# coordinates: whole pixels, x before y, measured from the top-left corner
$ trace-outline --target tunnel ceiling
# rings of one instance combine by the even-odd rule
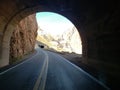
[[[120,27],[119,23],[120,21],[120,1],[118,0],[71,0],[1,0],[0,3],[0,39],[1,45],[0,43],[1,52],[0,50],[1,55],[1,59],[2,58],[4,54],[9,53],[9,44],[10,38],[14,29],[15,25],[21,20],[27,16],[34,13],[41,11],[49,11],[58,13],[66,17],[73,22],[73,23],[77,28],[79,30],[82,41],[83,51],[83,57],[90,58],[105,60],[107,60],[115,57],[118,62],[117,58],[118,60],[119,56],[119,51],[117,50],[120,50],[119,45],[117,42],[120,35],[119,36],[120,31],[119,27]]]

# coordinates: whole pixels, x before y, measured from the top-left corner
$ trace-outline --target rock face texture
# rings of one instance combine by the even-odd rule
[[[59,43],[64,46],[63,47],[71,49],[68,51],[74,52],[80,54],[82,54],[82,48],[81,39],[77,29],[75,28],[77,27],[74,27],[69,30],[64,32],[62,36],[62,41]],[[67,41],[65,42],[62,44],[63,41]]]
[[[34,50],[35,43],[37,34],[37,25],[36,18],[35,16],[37,15],[33,14],[35,15],[31,15],[23,19],[16,27],[11,38],[10,45],[10,63],[14,62],[14,60],[16,60],[20,58]]]
[[[39,32],[37,38],[37,40],[47,45],[48,47],[60,52],[63,52],[61,51],[66,52],[71,52],[69,53],[73,52],[78,54],[82,54],[82,49],[81,40],[78,32],[76,28],[74,26],[73,28],[69,28],[69,29],[63,32],[63,34],[55,35],[53,33],[53,35],[44,31],[40,29],[37,31]]]

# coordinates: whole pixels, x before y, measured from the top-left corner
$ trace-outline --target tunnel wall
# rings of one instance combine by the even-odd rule
[[[1,1],[0,5],[0,9],[3,10],[0,14],[0,24],[1,48],[1,58],[4,50],[2,49],[5,45],[4,46],[4,41],[6,44],[8,49],[9,47],[9,39],[7,40],[4,39],[9,38],[10,38],[12,33],[14,29],[13,29],[16,24],[18,24],[20,20],[21,20],[27,16],[36,12],[41,11],[52,11],[60,14],[66,17],[73,22],[73,23],[77,28],[80,34],[82,42],[83,49],[83,57],[87,59],[88,58],[93,59],[106,61],[108,60],[112,62],[113,60],[111,59],[115,59],[115,61],[118,61],[119,57],[119,46],[118,41],[120,31],[119,26],[119,20],[120,22],[119,13],[119,1],[117,2],[113,1],[108,4],[107,5],[107,1],[98,0],[97,2],[95,1],[94,3],[90,1],[87,0],[83,1],[79,1],[73,2],[75,1],[71,0],[69,2],[61,0],[62,1],[51,0],[53,1],[47,1],[49,0],[39,2],[39,4],[37,0],[32,1],[32,0],[27,1],[21,0],[23,1],[18,0],[14,0],[11,2],[10,0],[6,0],[6,3],[5,1]],[[45,6],[49,7],[47,9],[41,6]],[[10,26],[12,28],[13,30],[10,30]]]
[[[79,31],[81,37],[83,50],[83,56],[84,62],[102,71],[103,69],[109,77],[107,80],[112,84],[109,85],[113,85],[113,83],[116,87],[119,86],[116,82],[119,78],[120,72],[119,74],[120,66],[119,68],[120,58],[120,46],[119,42],[120,34],[120,6],[120,1],[118,0],[90,0],[62,0],[41,0],[43,1],[35,0],[1,0],[0,3],[0,54],[0,67],[7,65],[9,61],[9,42],[13,31],[15,26],[24,18],[29,15],[39,11],[49,11],[53,12],[58,13],[66,17],[76,26]],[[41,7],[43,6],[48,7],[48,9]],[[3,56],[6,55],[6,57]]]
[[[98,59],[103,60],[108,60],[108,59],[112,61],[113,58],[116,58],[116,61],[119,57],[119,45],[117,41],[118,41],[120,31],[119,26],[119,20],[120,22],[119,13],[119,1],[110,1],[109,5],[108,3],[107,5],[107,1],[100,0],[94,2],[86,0],[84,1],[77,1],[75,2],[71,0],[69,2],[61,0],[62,1],[51,0],[53,1],[42,1],[38,3],[38,1],[36,0],[32,1],[32,0],[27,1],[21,0],[23,1],[17,0],[18,1],[14,0],[12,1],[8,0],[4,1],[2,0],[0,4],[0,9],[3,10],[0,14],[0,24],[1,48],[1,52],[0,50],[1,54],[4,50],[2,50],[3,44],[5,38],[9,38],[12,35],[9,35],[6,37],[5,34],[8,34],[12,32],[12,30],[8,29],[9,25],[11,28],[14,28],[15,24],[19,23],[20,20],[29,15],[36,12],[40,11],[46,11],[45,9],[43,10],[43,7],[39,7],[41,6],[46,6],[50,9],[48,11],[52,11],[61,14],[69,19],[74,23],[78,30],[79,30],[82,41],[83,47],[83,57],[88,58]]]

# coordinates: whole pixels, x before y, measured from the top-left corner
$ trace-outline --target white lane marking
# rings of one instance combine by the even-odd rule
[[[11,70],[27,62],[32,59],[33,56],[27,60],[24,61],[8,69],[0,73],[0,75],[2,75]],[[34,56],[37,55],[38,51],[37,52]]]
[[[43,88],[38,90],[44,90],[45,88],[46,81],[47,77],[48,67],[48,54],[45,53],[46,55],[47,60],[46,65],[44,77],[45,77],[44,80],[43,84]]]
[[[101,82],[94,77],[89,74],[90,73],[85,72],[85,71],[74,64],[66,60],[65,61],[67,62],[74,66],[74,67],[78,69],[89,77],[104,87],[108,90],[110,90],[110,88],[109,88]]]
[[[45,55],[45,60],[42,67],[41,72],[34,86],[33,90],[44,90],[45,88],[46,79],[47,75],[48,65],[48,56],[42,49],[42,51]],[[42,79],[42,77],[43,77],[43,78]],[[42,80],[43,80],[43,81],[42,82]]]
[[[109,90],[111,89],[104,84],[98,80],[94,77],[90,75],[90,74],[86,72],[82,69],[76,65],[70,62],[70,61],[56,53],[52,53],[54,52],[51,53],[58,55],[56,56],[63,58],[63,60],[67,62],[73,66],[77,69],[79,70],[92,79],[104,87],[108,90]]]

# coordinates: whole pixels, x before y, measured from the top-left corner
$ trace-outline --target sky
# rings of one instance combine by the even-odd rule
[[[38,26],[43,30],[49,33],[57,35],[60,34],[62,34],[65,30],[69,30],[68,29],[73,27],[74,26],[71,22],[71,21],[68,20],[68,19],[61,15],[56,13],[48,12],[39,12],[41,13],[37,13],[36,15]]]

